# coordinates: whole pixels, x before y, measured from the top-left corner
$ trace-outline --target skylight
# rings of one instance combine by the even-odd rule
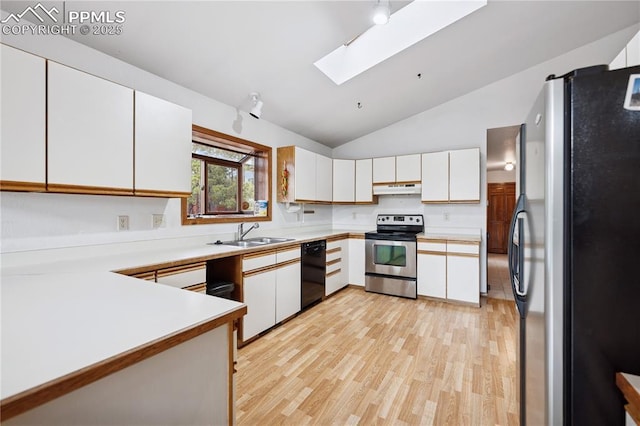
[[[432,1],[416,0],[394,13],[386,25],[375,25],[347,45],[342,45],[313,64],[338,85],[343,83],[396,54],[442,29],[479,9],[487,4],[487,0],[473,1],[459,1],[455,0],[441,1]]]

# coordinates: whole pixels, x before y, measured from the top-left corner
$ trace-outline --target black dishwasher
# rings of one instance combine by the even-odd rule
[[[304,309],[319,301],[325,296],[326,263],[326,240],[321,240],[301,244],[302,253],[301,266],[301,308]]]

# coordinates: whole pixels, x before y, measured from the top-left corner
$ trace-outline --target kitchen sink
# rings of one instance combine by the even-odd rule
[[[263,244],[268,244],[279,243],[283,242],[294,241],[294,239],[290,238],[265,237],[257,237],[253,238],[249,238],[244,240],[244,241],[249,242],[257,242]]]
[[[269,244],[274,244],[283,242],[294,241],[294,239],[290,238],[264,237],[257,237],[243,240],[223,241],[217,241],[214,243],[207,243],[210,245],[224,245],[240,247],[245,248],[257,247],[262,246]]]

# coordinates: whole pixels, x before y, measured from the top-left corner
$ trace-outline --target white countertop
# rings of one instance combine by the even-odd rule
[[[227,314],[242,307],[241,303],[160,285],[151,285],[141,280],[109,272],[84,272],[76,273],[13,276],[2,280],[1,316],[2,320],[1,350],[2,360],[2,385],[0,394],[3,399],[46,383],[130,350],[195,325]]]
[[[5,399],[37,387],[182,330],[224,316],[245,306],[241,303],[161,285],[152,285],[148,282],[116,273],[111,271],[237,254],[248,251],[234,246],[199,244],[192,247],[180,247],[157,250],[47,262],[46,252],[36,256],[34,263],[12,267],[3,267],[0,274],[1,306],[1,379],[0,399]],[[347,232],[342,229],[299,233],[291,243],[329,237]]]

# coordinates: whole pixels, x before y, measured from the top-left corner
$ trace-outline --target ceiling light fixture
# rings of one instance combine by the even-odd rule
[[[383,25],[387,24],[390,18],[390,7],[389,0],[377,0],[377,4],[374,8],[373,18],[373,22],[377,25]]]
[[[504,170],[508,171],[512,171],[514,168],[514,164],[511,162],[507,162],[504,167]]]
[[[253,92],[249,94],[249,98],[251,99],[252,107],[250,111],[250,115],[256,119],[260,119],[262,112],[263,102],[260,97],[260,94],[256,92]]]

